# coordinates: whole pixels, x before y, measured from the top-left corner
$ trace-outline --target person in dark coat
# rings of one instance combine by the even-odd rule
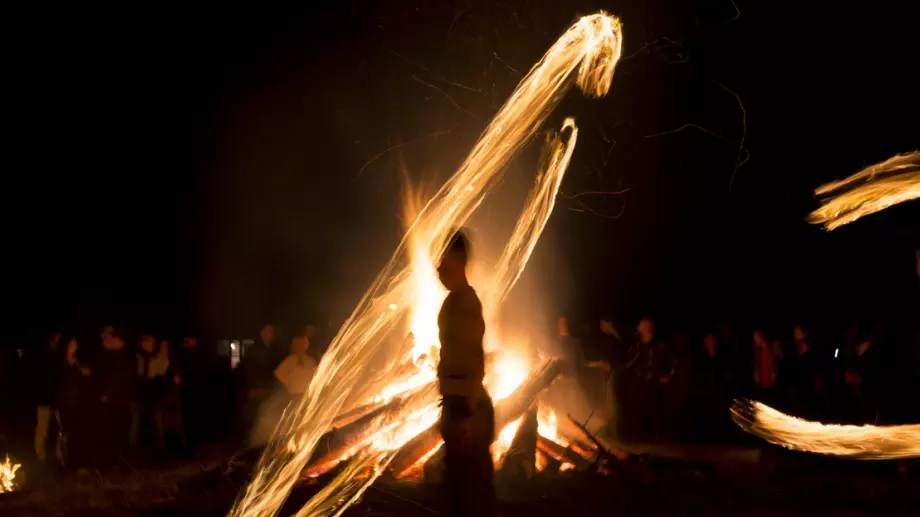
[[[39,462],[45,465],[47,458],[47,447],[49,435],[59,419],[59,407],[54,403],[64,364],[64,356],[59,347],[63,335],[59,332],[54,332],[50,336],[46,347],[40,353],[36,367],[35,384],[33,388],[37,403],[36,420],[36,426],[34,436],[34,449]]]
[[[282,357],[277,349],[275,329],[273,325],[265,324],[260,331],[260,336],[256,343],[246,348],[241,364],[244,376],[245,392],[245,403],[243,413],[243,421],[246,429],[250,429],[255,422],[261,405],[273,392],[276,387],[274,372]]]
[[[124,338],[108,326],[102,335],[103,350],[97,365],[98,376],[94,376],[96,383],[99,403],[97,423],[95,427],[97,442],[100,446],[97,456],[99,462],[103,464],[114,463],[120,455],[128,450],[131,417],[130,404],[134,390],[134,384],[136,376],[136,361],[132,353],[126,350]]]
[[[92,370],[80,361],[79,344],[76,338],[70,336],[65,342],[65,352],[62,362],[63,366],[59,371],[59,381],[56,386],[55,402],[59,410],[59,421],[63,440],[59,439],[56,448],[56,456],[66,468],[83,468],[90,462],[91,442],[90,430],[92,421],[90,412],[93,388],[91,381]]]
[[[627,435],[630,440],[657,441],[661,429],[664,388],[674,375],[675,367],[672,354],[665,343],[657,339],[654,320],[647,317],[641,320],[637,327],[638,340],[630,347],[626,369],[628,387],[627,394],[629,400],[624,418],[629,420]]]

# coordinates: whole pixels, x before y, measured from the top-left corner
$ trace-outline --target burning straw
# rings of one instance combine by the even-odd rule
[[[825,229],[829,231],[894,205],[914,199],[920,198],[920,150],[896,156],[866,168],[850,177],[821,186],[815,192],[817,196],[827,197],[820,208],[810,214],[807,221],[817,224],[824,224]]]
[[[839,456],[862,460],[876,460],[910,458],[920,456],[920,424],[889,426],[823,424],[792,417],[756,401],[741,400],[736,401],[731,411],[736,424],[746,431],[767,441],[790,449],[821,454]]]

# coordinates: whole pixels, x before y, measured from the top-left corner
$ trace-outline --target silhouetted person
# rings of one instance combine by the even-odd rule
[[[203,352],[199,347],[197,338],[193,336],[188,336],[183,339],[181,348],[177,354],[178,367],[176,372],[178,376],[181,407],[186,441],[191,454],[203,436],[208,419],[214,412],[207,401],[208,384],[211,374],[209,362]]]
[[[265,324],[260,331],[259,339],[251,346],[246,349],[242,362],[246,391],[246,400],[243,417],[246,428],[251,427],[257,417],[260,405],[271,395],[276,385],[274,371],[280,361],[275,342],[275,329],[273,325]]]
[[[90,383],[91,371],[89,367],[80,363],[79,344],[76,338],[70,337],[65,340],[65,353],[63,357],[63,367],[57,387],[56,400],[59,411],[59,421],[64,444],[58,439],[56,450],[56,455],[63,465],[69,468],[82,468],[89,463],[88,448],[91,441],[89,431],[93,426],[92,418],[87,410],[92,388]]]
[[[769,402],[773,402],[775,388],[777,384],[779,371],[778,366],[782,356],[782,351],[778,342],[769,340],[764,332],[756,329],[753,333],[753,370],[752,377],[754,388],[754,395]]]
[[[844,362],[845,366],[844,379],[847,389],[850,406],[850,419],[855,423],[863,424],[868,423],[876,423],[878,416],[878,403],[876,399],[881,376],[880,366],[879,336],[877,332],[860,331],[857,327],[847,336],[844,353]]]
[[[124,338],[110,327],[106,327],[102,334],[103,351],[99,359],[97,380],[100,405],[99,422],[95,427],[99,444],[98,459],[101,463],[113,462],[127,447],[129,440],[129,428],[131,420],[130,405],[134,389],[137,367],[135,356],[125,350]]]
[[[306,392],[316,372],[317,364],[314,358],[308,354],[310,343],[305,333],[300,333],[292,338],[290,352],[281,362],[275,370],[274,375],[280,387],[260,406],[258,419],[254,426],[250,439],[250,445],[257,446],[265,444],[270,437],[272,432],[287,406],[292,403],[297,403]]]
[[[808,331],[802,325],[797,325],[794,329],[793,335],[795,346],[794,352],[785,356],[780,364],[780,384],[786,394],[789,411],[796,415],[804,418],[819,419],[827,402],[824,375],[824,364],[819,358],[812,345],[812,339]]]
[[[39,354],[35,379],[35,385],[33,389],[36,399],[37,406],[36,417],[36,426],[34,436],[34,449],[39,462],[45,464],[47,457],[47,445],[50,432],[59,419],[59,408],[55,403],[58,387],[64,366],[64,356],[59,347],[62,337],[61,332],[54,332],[49,337],[46,347]]]
[[[730,395],[733,391],[732,369],[721,349],[718,338],[714,333],[704,336],[702,350],[694,366],[693,402],[691,408],[697,416],[694,422],[696,440],[706,442],[720,442],[726,437],[732,425],[728,410],[731,399]]]
[[[442,305],[438,318],[441,347],[437,372],[442,400],[442,411],[440,429],[445,445],[445,478],[450,516],[492,516],[494,502],[493,469],[489,447],[494,439],[494,412],[491,400],[483,386],[484,362],[483,340],[485,329],[481,303],[476,293],[467,280],[466,269],[468,260],[469,244],[464,234],[459,232],[451,237],[438,269],[439,278],[449,293]]]
[[[155,337],[148,335],[141,336],[139,349],[136,355],[137,373],[135,380],[134,398],[131,405],[132,422],[130,434],[130,443],[132,450],[137,450],[143,429],[148,421],[153,421],[156,434],[156,444],[159,449],[165,448],[165,441],[163,417],[163,382],[167,372],[169,364],[168,357],[161,355]]]
[[[660,429],[662,413],[661,408],[663,400],[664,387],[670,380],[674,372],[673,359],[665,343],[657,339],[654,320],[647,317],[640,321],[637,327],[638,340],[630,348],[626,374],[629,376],[628,413],[623,417],[631,420],[629,435],[634,439],[657,440]]]

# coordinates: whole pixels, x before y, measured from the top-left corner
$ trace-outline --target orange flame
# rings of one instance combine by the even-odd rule
[[[0,493],[7,492],[11,492],[15,490],[15,484],[14,480],[16,476],[16,472],[21,468],[21,464],[13,463],[8,456],[6,456],[5,460],[0,463]]]
[[[733,419],[742,429],[769,442],[794,450],[868,460],[910,458],[920,456],[920,424],[895,426],[849,425],[824,424],[805,420],[787,415],[757,401],[736,401],[732,409]]]
[[[821,186],[814,192],[819,196],[832,196],[808,217],[810,223],[823,223],[825,228],[830,231],[868,215],[909,200],[920,198],[920,150],[896,156],[867,168],[845,179]]]

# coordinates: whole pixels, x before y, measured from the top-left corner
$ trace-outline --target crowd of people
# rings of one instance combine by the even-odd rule
[[[653,318],[643,318],[629,336],[619,331],[610,317],[600,319],[598,326],[570,335],[568,321],[560,317],[558,324],[560,350],[576,367],[572,370],[592,412],[607,413],[609,436],[626,441],[671,441],[724,442],[738,436],[728,411],[733,399],[749,396],[796,416],[825,422],[880,423],[917,420],[917,404],[904,404],[903,396],[917,380],[915,335],[881,325],[854,328],[838,342],[817,339],[813,330],[800,324],[783,333],[769,334],[757,328],[743,335],[724,322],[693,338],[680,331],[662,335]],[[317,330],[311,324],[293,334],[288,345],[279,342],[273,325],[264,325],[256,338],[243,350],[239,367],[233,370],[229,358],[218,356],[212,346],[201,347],[195,336],[186,336],[175,342],[144,333],[131,340],[109,325],[86,346],[76,336],[53,332],[39,354],[27,361],[32,387],[28,395],[34,402],[34,449],[38,462],[47,465],[63,465],[72,470],[120,462],[119,458],[164,457],[164,453],[193,454],[202,441],[231,442],[240,446],[259,446],[267,440],[286,405],[306,391],[318,365],[311,346]]]
[[[275,327],[266,323],[244,352],[238,369],[232,368],[229,357],[219,357],[211,346],[202,348],[195,336],[184,336],[177,346],[152,334],[139,334],[132,347],[124,334],[111,326],[103,327],[97,346],[85,346],[76,336],[53,332],[39,352],[21,362],[28,371],[24,377],[32,380],[32,389],[22,395],[35,403],[34,452],[40,465],[77,471],[115,464],[123,460],[152,460],[171,456],[194,455],[198,444],[207,440],[259,445],[266,440],[286,403],[306,390],[316,369],[316,360],[307,353],[316,329],[311,325],[294,334],[288,347],[277,342]]]
[[[597,332],[589,332],[580,340],[569,336],[567,320],[560,318],[559,335],[564,348],[577,345],[584,367],[581,373],[583,388],[596,407],[612,406],[613,419],[608,431],[622,440],[649,441],[726,441],[734,431],[728,409],[734,399],[745,397],[764,402],[794,416],[827,422],[866,424],[906,422],[919,418],[916,397],[906,396],[919,380],[917,330],[879,324],[854,327],[841,338],[819,340],[811,328],[797,324],[784,333],[770,334],[756,327],[745,336],[723,322],[692,340],[683,332],[672,332],[663,338],[653,318],[647,317],[638,322],[634,338],[621,335],[609,317],[600,320]]]

